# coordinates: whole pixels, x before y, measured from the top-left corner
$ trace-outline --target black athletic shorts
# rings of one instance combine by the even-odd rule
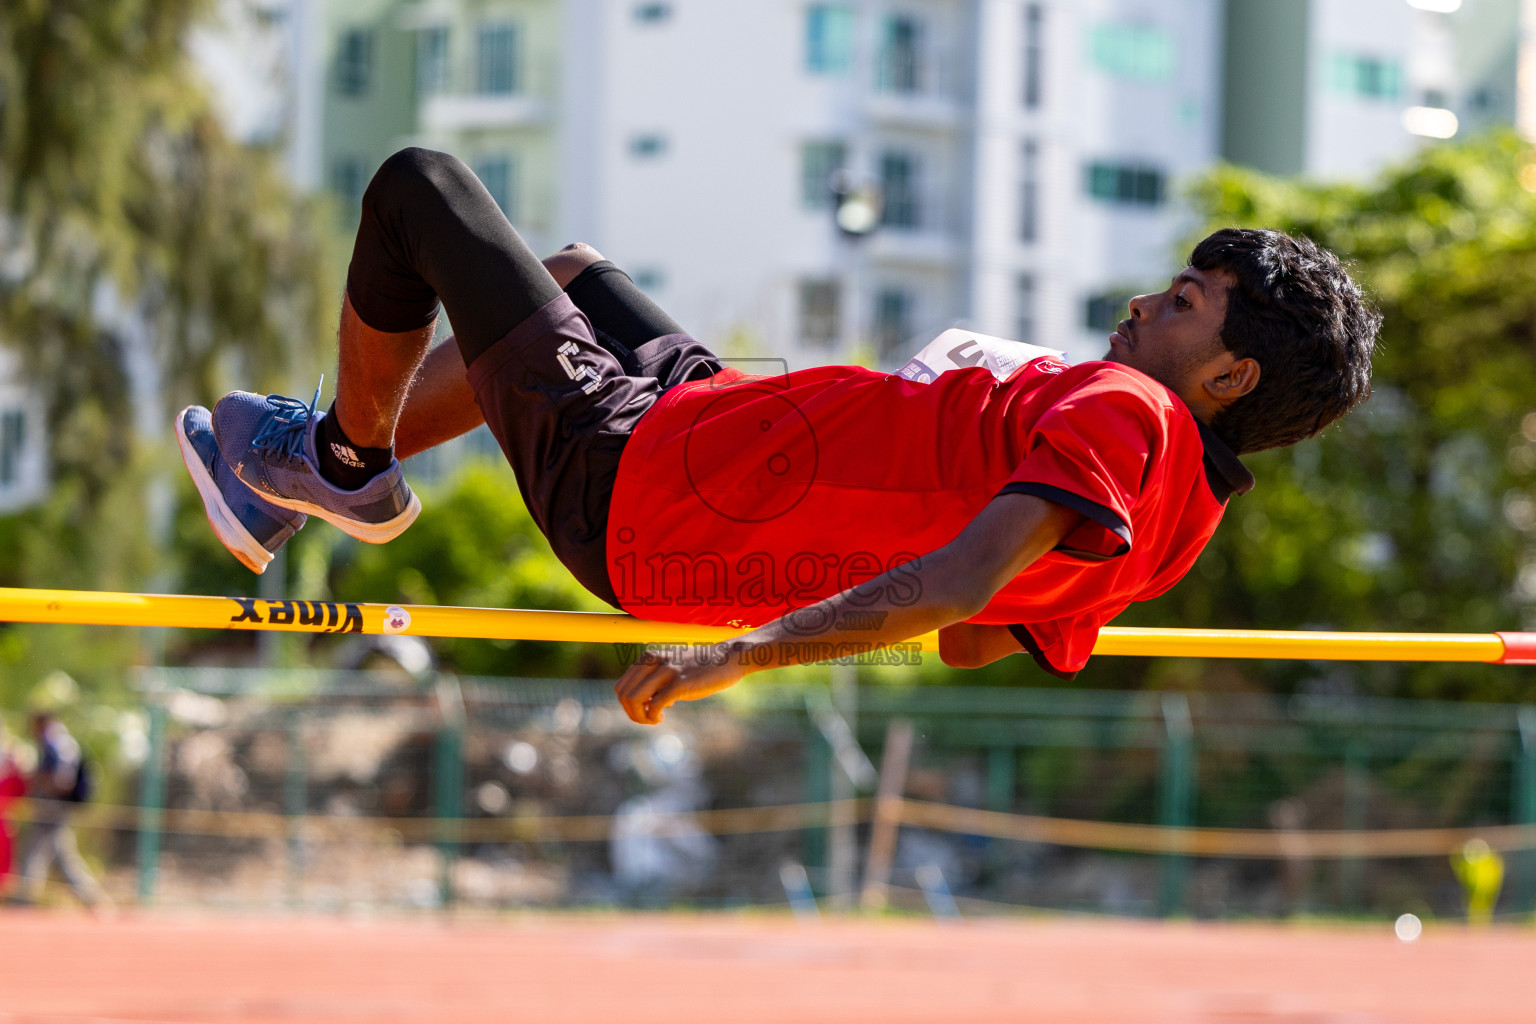
[[[558,558],[584,587],[610,604],[619,607],[606,566],[606,533],[610,504],[620,458],[637,423],[663,393],[684,381],[708,378],[722,368],[712,351],[686,334],[665,334],[629,348],[593,325],[567,294],[561,294],[484,351],[468,368],[468,379],[487,423],[515,473],[524,502]]]

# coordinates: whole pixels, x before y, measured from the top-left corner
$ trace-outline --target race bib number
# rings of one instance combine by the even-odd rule
[[[987,368],[1000,380],[1006,379],[1019,367],[1043,358],[1065,363],[1064,352],[1017,341],[984,335],[957,328],[945,331],[927,345],[896,372],[903,378],[929,384],[941,374],[950,370],[979,366]]]

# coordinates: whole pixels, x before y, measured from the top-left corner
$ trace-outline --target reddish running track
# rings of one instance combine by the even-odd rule
[[[126,917],[102,924],[79,917],[0,913],[0,1024],[103,1024],[107,1022],[221,1022],[291,1024],[346,1022],[535,1022],[539,1024],[770,1024],[963,1021],[973,1024],[1048,1022],[1075,1024],[1291,1022],[1297,1024],[1525,1024],[1536,1019],[1536,992],[1530,986],[1536,932],[1431,929],[1412,946],[1397,941],[1389,928],[1264,927],[1055,920],[970,922],[948,926],[922,921],[831,921],[809,927],[776,917],[530,917],[491,922],[438,923],[392,919],[362,923],[320,919]]]

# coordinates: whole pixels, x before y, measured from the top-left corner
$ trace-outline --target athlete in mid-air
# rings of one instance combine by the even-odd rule
[[[1070,676],[1087,661],[1099,629],[1129,604],[1164,593],[1191,568],[1231,498],[1254,485],[1238,456],[1310,438],[1366,398],[1379,317],[1335,256],[1308,241],[1264,230],[1220,230],[1203,240],[1166,290],[1134,298],[1104,360],[1072,365],[1041,356],[1000,380],[987,368],[954,369],[925,384],[861,366],[832,366],[760,376],[725,367],[590,246],[572,245],[541,263],[465,165],[445,154],[409,148],[386,160],[366,191],[341,314],[336,399],[326,412],[293,399],[239,392],[177,416],[177,437],[216,534],[232,553],[255,572],[313,515],[366,542],[385,543],[407,528],[420,510],[397,461],[487,423],[513,468],[526,506],[564,565],[595,596],[645,619],[753,627],[732,642],[655,654],[628,669],[615,688],[631,719],[656,724],[669,704],[718,692],[752,671],[889,646],[938,629],[944,662],[971,668],[1026,649],[1047,671]],[[455,338],[431,347],[440,302]]]

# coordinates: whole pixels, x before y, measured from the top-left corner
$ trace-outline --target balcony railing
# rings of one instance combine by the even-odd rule
[[[542,126],[551,123],[550,105],[544,98],[525,94],[501,95],[475,94],[442,94],[425,99],[422,110],[423,128],[428,131],[445,131]]]

